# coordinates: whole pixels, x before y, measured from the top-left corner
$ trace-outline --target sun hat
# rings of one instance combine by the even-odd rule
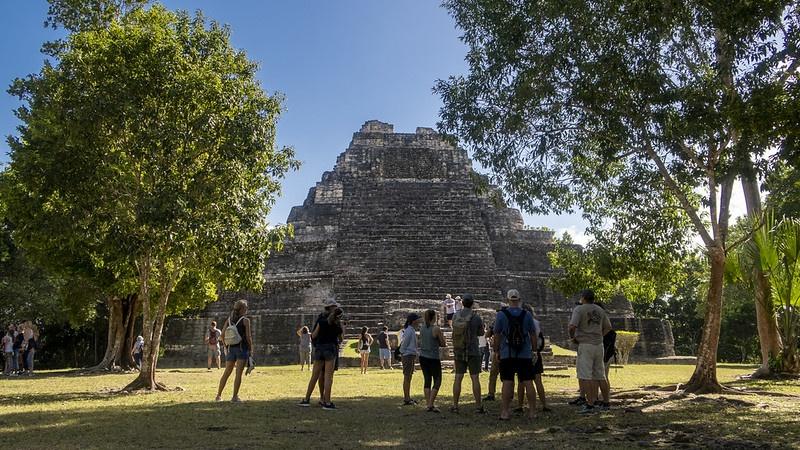
[[[330,297],[323,302],[323,304],[325,308],[332,307],[340,307],[340,305],[336,300],[334,297]]]
[[[518,291],[516,289],[512,289],[507,292],[507,299],[510,300],[518,300],[520,299],[520,295]]]
[[[416,313],[410,313],[407,317],[407,321],[408,323],[412,323],[415,321],[420,319],[420,316]]]

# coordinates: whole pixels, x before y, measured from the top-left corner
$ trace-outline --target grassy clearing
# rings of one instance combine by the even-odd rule
[[[618,448],[653,446],[748,447],[763,444],[779,447],[798,446],[800,387],[796,382],[735,382],[736,376],[752,370],[744,366],[722,366],[719,371],[721,380],[762,393],[677,398],[668,392],[640,389],[649,385],[669,385],[687,380],[693,367],[678,365],[631,365],[610,371],[615,393],[612,411],[583,418],[565,402],[574,396],[574,371],[553,371],[544,379],[553,411],[531,423],[521,417],[502,423],[497,420],[498,402],[487,403],[490,415],[474,415],[470,398],[463,400],[461,414],[445,412],[451,400],[452,374],[446,373],[440,398],[441,414],[426,413],[422,407],[401,407],[401,372],[376,370],[361,376],[356,368],[345,368],[336,374],[333,398],[340,410],[331,412],[294,406],[305,390],[309,374],[294,367],[260,367],[244,381],[241,393],[244,404],[213,403],[219,373],[196,369],[167,370],[160,373],[161,380],[172,386],[180,386],[186,391],[150,394],[113,394],[133,377],[129,374],[81,376],[70,372],[45,372],[31,379],[0,379],[0,443],[22,448],[231,448],[276,447],[293,448],[326,445],[337,448],[367,447],[498,448],[525,446],[580,447],[612,446]],[[421,399],[422,381],[419,373],[414,377],[413,395]],[[484,388],[487,374],[481,374]]]
[[[551,344],[550,346],[554,356],[570,356],[574,357],[577,355],[575,351],[564,348],[554,344]]]

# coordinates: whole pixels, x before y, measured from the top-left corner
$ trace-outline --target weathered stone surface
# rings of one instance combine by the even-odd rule
[[[479,303],[479,310],[490,324],[508,289],[518,289],[525,300],[533,305],[551,342],[568,347],[567,325],[574,300],[565,299],[546,285],[553,272],[546,257],[552,246],[553,232],[526,230],[520,212],[491,201],[493,190],[479,195],[471,162],[465,151],[454,146],[429,128],[417,128],[415,133],[393,133],[393,125],[370,120],[354,135],[349,148],[338,157],[336,166],[311,189],[303,205],[292,209],[287,221],[295,226],[295,237],[282,252],[271,257],[265,271],[266,282],[262,292],[246,294],[224,293],[197,318],[170,320],[166,334],[166,358],[185,363],[204,361],[203,335],[212,317],[222,324],[235,298],[247,297],[255,331],[256,356],[264,363],[293,361],[296,357],[296,327],[314,322],[323,300],[334,294],[345,310],[350,330],[384,323],[397,330],[408,312],[439,307],[445,295],[471,292]],[[637,353],[649,357],[673,355],[671,328],[660,321],[635,319],[629,302],[617,298],[609,307],[615,327],[642,332]]]

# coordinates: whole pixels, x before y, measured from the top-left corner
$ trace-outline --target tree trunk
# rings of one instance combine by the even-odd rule
[[[698,394],[722,392],[723,388],[717,379],[716,372],[717,353],[721,324],[721,311],[725,265],[726,257],[724,249],[719,246],[711,246],[708,251],[711,272],[710,276],[703,331],[697,354],[697,361],[695,370],[691,378],[684,388],[686,392]]]
[[[160,341],[166,314],[166,306],[171,292],[174,287],[177,275],[171,276],[161,283],[157,310],[152,312],[149,298],[150,274],[148,261],[146,268],[140,270],[140,295],[143,300],[142,304],[143,320],[143,334],[145,341],[143,353],[142,366],[138,377],[122,390],[128,391],[137,390],[167,390],[166,386],[156,380],[156,369],[160,345]]]
[[[137,310],[137,295],[131,295],[124,298],[114,297],[109,297],[107,301],[108,309],[108,337],[106,350],[102,361],[88,370],[92,372],[98,371],[130,370],[136,367],[130,353],[133,343],[133,336]]]
[[[766,275],[762,272],[760,267],[756,266],[754,270],[755,304],[757,325],[761,354],[761,366],[754,372],[753,377],[769,376],[771,372],[769,363],[771,358],[780,354],[782,347],[781,338],[778,329],[777,319],[774,313],[771,297],[771,287]],[[760,194],[751,163],[746,172],[742,176],[741,184],[743,189],[748,217],[752,219],[759,217],[762,212]]]

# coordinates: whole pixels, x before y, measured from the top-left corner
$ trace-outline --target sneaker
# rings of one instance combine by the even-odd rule
[[[582,408],[580,409],[579,414],[586,415],[593,414],[596,412],[596,408],[592,405],[584,404]]]
[[[586,399],[583,397],[579,397],[567,403],[570,405],[575,406],[581,406],[586,404]]]
[[[483,401],[495,401],[495,395],[491,394],[486,396],[483,399]]]
[[[215,401],[218,402],[222,401],[221,395],[220,397],[219,395],[215,397]]]
[[[597,402],[597,407],[602,411],[608,411],[610,408],[610,404],[607,402],[599,401],[601,402]]]
[[[233,397],[231,400],[231,402],[236,403],[240,403],[242,402],[240,398],[238,397]]]
[[[427,412],[438,413],[440,413],[440,411],[437,407],[433,406],[427,408]]]
[[[449,410],[450,410],[451,414],[452,413],[458,414],[459,412],[459,407],[457,406],[451,406]]]
[[[409,400],[405,400],[403,403],[403,407],[404,406],[416,405],[418,403],[414,400],[413,399]]]
[[[297,406],[304,407],[310,407],[310,401],[307,399],[302,399],[297,405]]]
[[[335,410],[337,409],[334,403],[333,404],[332,402],[325,405],[323,405],[322,409],[325,410]]]

